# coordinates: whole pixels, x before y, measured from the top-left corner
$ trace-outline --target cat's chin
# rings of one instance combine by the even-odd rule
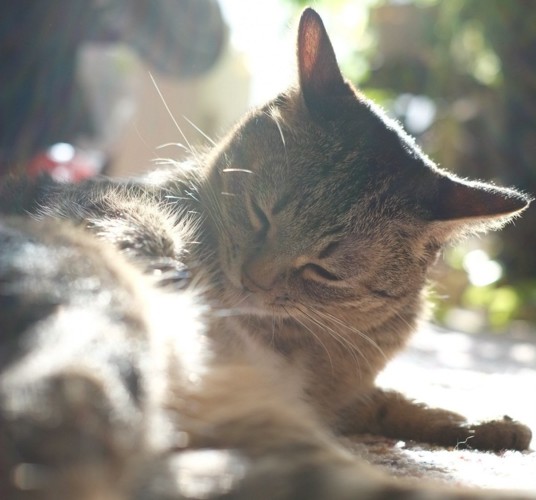
[[[287,318],[292,316],[292,307],[285,307],[280,305],[274,304],[265,305],[256,303],[243,303],[233,308],[236,313],[240,315],[246,315],[260,317],[272,317]]]
[[[285,300],[261,293],[255,293],[245,290],[240,283],[238,285],[226,272],[224,275],[226,279],[222,281],[223,286],[222,288],[223,292],[221,299],[227,310],[231,311],[231,315],[242,315],[262,317],[274,317],[287,318],[292,316],[294,306]]]
[[[295,308],[292,304],[284,303],[280,301],[272,301],[268,298],[260,297],[256,294],[250,294],[245,297],[243,295],[237,300],[226,301],[228,309],[230,310],[232,315],[236,315],[277,318],[290,318],[296,314]]]

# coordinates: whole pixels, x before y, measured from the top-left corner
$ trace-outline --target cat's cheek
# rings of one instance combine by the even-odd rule
[[[227,280],[232,282],[234,286],[240,286],[239,282],[237,279],[238,275],[236,271],[239,252],[240,252],[240,248],[238,244],[233,242],[231,235],[227,234],[229,231],[225,230],[219,234],[216,244],[217,267],[223,274]]]
[[[221,260],[221,269],[225,277],[229,284],[232,288],[237,289],[241,291],[243,288],[240,277],[240,273],[238,267],[233,259],[230,258],[228,254],[224,254],[223,258]]]

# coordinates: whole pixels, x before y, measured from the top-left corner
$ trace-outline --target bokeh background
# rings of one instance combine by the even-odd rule
[[[498,184],[515,186],[529,193],[536,194],[536,4],[530,0],[448,0],[416,0],[412,1],[370,1],[354,31],[348,26],[357,2],[318,2],[318,7],[332,11],[335,18],[339,16],[348,45],[356,51],[344,54],[343,64],[347,72],[364,91],[384,105],[417,139],[427,153],[442,166],[464,176],[494,181]],[[536,207],[532,206],[522,217],[499,233],[470,241],[448,250],[437,271],[439,284],[435,289],[435,316],[438,321],[452,328],[468,331],[489,331],[519,333],[533,329],[536,318]],[[302,6],[307,2],[294,1]]]
[[[82,170],[82,177],[103,171],[116,176],[138,174],[153,166],[156,158],[180,158],[218,138],[247,108],[273,96],[295,78],[294,43],[296,21],[302,7],[311,3],[323,16],[345,74],[403,124],[435,161],[460,175],[514,186],[536,195],[536,3],[532,0],[320,0],[309,2],[298,0],[86,0],[54,1],[4,0],[0,8],[0,170],[3,175],[15,170],[37,171],[61,164],[63,174],[71,168]],[[447,250],[435,273],[439,284],[433,289],[435,321],[454,330],[532,335],[536,324],[536,204],[521,218],[498,234],[468,241]]]

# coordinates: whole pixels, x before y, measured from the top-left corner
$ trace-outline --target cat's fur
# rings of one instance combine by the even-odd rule
[[[466,233],[500,226],[527,207],[530,198],[513,190],[462,180],[437,168],[401,129],[341,77],[329,38],[318,15],[308,8],[301,17],[298,39],[299,84],[250,114],[208,154],[133,181],[94,180],[72,186],[45,181],[6,181],[1,191],[0,207],[5,214],[0,226],[0,493],[11,499],[161,499],[184,498],[288,499],[472,498],[478,494],[405,484],[386,478],[345,452],[330,434],[368,432],[447,445],[465,443],[482,450],[527,449],[531,430],[509,418],[475,425],[446,410],[428,408],[373,385],[377,374],[404,345],[421,315],[427,274],[443,244]]]

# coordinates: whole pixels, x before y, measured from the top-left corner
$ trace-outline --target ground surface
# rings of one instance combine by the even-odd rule
[[[443,331],[428,325],[415,335],[408,350],[390,364],[379,380],[381,385],[399,390],[414,399],[462,413],[472,421],[495,418],[507,415],[528,425],[536,436],[536,335],[527,335],[516,338],[492,335],[470,335]],[[498,454],[433,447],[418,443],[396,441],[369,436],[349,444],[372,461],[387,469],[391,474],[416,478],[430,478],[449,483],[471,485],[480,487],[536,491],[536,451],[520,452],[505,452]],[[536,449],[536,439],[532,439],[531,449]]]

